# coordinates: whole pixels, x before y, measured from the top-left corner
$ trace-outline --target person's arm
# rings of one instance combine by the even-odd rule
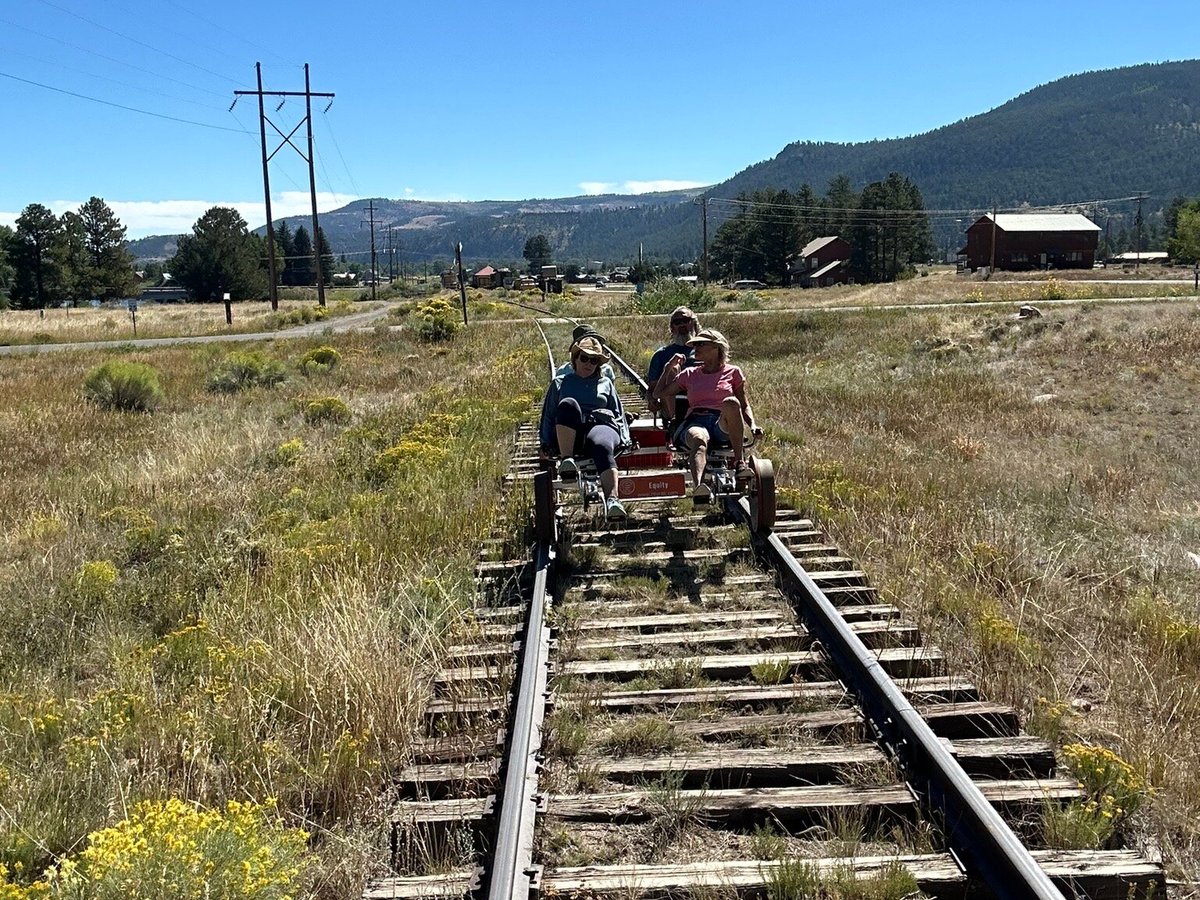
[[[745,381],[744,376],[737,380],[733,387],[734,396],[740,401],[743,419],[750,428],[753,434],[761,434],[761,429],[756,423],[745,393]]]
[[[665,398],[681,391],[686,392],[686,386],[678,384],[684,358],[682,354],[676,354],[666,366],[652,393],[655,400],[661,402]]]
[[[613,411],[616,425],[621,436],[622,444],[626,446],[632,445],[628,421],[625,416],[624,409],[614,382],[610,382],[610,391],[607,399],[609,408]]]

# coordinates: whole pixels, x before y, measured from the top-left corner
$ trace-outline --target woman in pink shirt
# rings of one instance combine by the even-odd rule
[[[674,440],[688,449],[694,484],[694,500],[699,503],[711,501],[712,489],[702,481],[709,445],[732,447],[736,483],[741,487],[749,483],[753,476],[742,456],[746,427],[755,435],[761,434],[745,395],[745,379],[739,367],[728,364],[729,343],[716,329],[704,329],[686,343],[694,349],[697,365],[683,370],[684,357],[679,353],[668,363],[653,397],[657,400],[682,392],[687,394],[689,413],[675,431]]]

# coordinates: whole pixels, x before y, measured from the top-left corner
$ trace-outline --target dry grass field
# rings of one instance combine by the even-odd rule
[[[511,329],[460,334],[450,350],[397,335],[340,338],[336,366],[298,367],[311,342],[265,347],[288,374],[282,384],[214,394],[204,386],[226,351],[217,346],[169,348],[132,355],[158,369],[166,399],[153,414],[110,411],[84,401],[80,385],[89,369],[114,355],[70,353],[0,361],[0,741],[0,897],[200,896],[184,872],[174,893],[156,872],[165,859],[194,854],[198,872],[249,873],[227,896],[352,896],[367,867],[387,858],[380,787],[404,760],[438,651],[472,599],[474,563],[482,540],[513,511],[498,494],[513,425],[533,408],[544,364],[532,351],[535,332]]]
[[[347,897],[386,855],[383,784],[405,758],[433,665],[471,601],[473,560],[493,524],[521,533],[522,498],[500,499],[511,425],[532,412],[545,375],[536,331],[526,325],[481,322],[441,344],[417,343],[410,329],[330,338],[340,361],[302,373],[299,362],[315,342],[262,345],[288,375],[280,384],[220,394],[205,388],[226,348],[182,347],[127,355],[159,369],[166,401],[151,415],[105,411],[81,399],[84,374],[113,355],[76,353],[0,361],[0,809],[0,897],[123,896],[189,834],[218,835],[191,853],[224,872],[265,854],[283,862],[258,880],[299,896]],[[1123,820],[1115,838],[1163,848],[1175,878],[1195,883],[1200,864],[1200,572],[1189,553],[1200,553],[1200,317],[1193,303],[1058,306],[1030,321],[990,308],[702,316],[730,336],[774,459],[783,498],[812,515],[988,696],[1021,707],[1030,729],[1066,746],[1106,747],[1151,787],[1138,809],[1100,810]],[[603,323],[616,348],[642,366],[663,334],[663,320],[630,316]],[[498,303],[475,318],[515,314]],[[561,350],[568,326],[552,333]]]
[[[1064,745],[1084,743],[1114,751],[1153,791],[1124,829],[1133,839],[1164,851],[1173,875],[1194,888],[1200,876],[1200,567],[1200,485],[1200,312],[1191,304],[1056,307],[1039,319],[1017,321],[1009,313],[963,310],[772,317],[769,329],[752,317],[705,318],[725,330],[749,374],[751,398],[764,421],[786,498],[813,514],[870,574],[886,598],[902,606],[993,697],[1023,709],[1030,729]]]
[[[367,304],[353,304],[345,292],[329,292],[324,312],[318,312],[314,290],[310,299],[280,299],[279,311],[272,311],[266,301],[233,304],[233,326],[226,325],[224,305],[219,303],[144,303],[137,308],[136,338],[149,338],[267,332],[318,321],[318,317],[336,317],[370,309]],[[89,308],[54,308],[45,310],[44,315],[36,310],[0,310],[0,345],[126,340],[134,339],[133,318],[126,308]],[[362,292],[355,290],[352,295],[356,297]]]

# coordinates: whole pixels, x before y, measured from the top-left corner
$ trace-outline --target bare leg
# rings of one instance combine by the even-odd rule
[[[555,428],[560,457],[564,458],[573,457],[576,437],[576,429],[565,426],[556,424]]]
[[[729,438],[732,449],[732,463],[735,470],[742,459],[744,440],[744,422],[742,416],[741,404],[736,397],[729,397],[723,401],[720,416],[720,426]]]
[[[600,476],[600,482],[603,493],[606,499],[616,495],[617,492],[618,478],[617,468],[613,468],[603,472]]]
[[[703,475],[707,462],[707,454],[708,432],[702,428],[693,427],[688,429],[685,436],[685,441],[690,450],[690,456],[689,463],[694,485],[698,487],[702,483]]]

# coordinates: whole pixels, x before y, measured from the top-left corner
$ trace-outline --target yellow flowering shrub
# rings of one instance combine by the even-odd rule
[[[304,442],[299,438],[293,438],[278,445],[270,455],[270,461],[273,465],[283,467],[292,465],[299,459],[304,449]]]
[[[416,314],[421,321],[418,327],[418,334],[424,341],[437,342],[450,340],[463,326],[459,320],[461,313],[444,297],[436,297],[417,307]]]
[[[110,596],[118,578],[118,570],[112,562],[107,560],[85,562],[81,567],[76,576],[76,581],[80,594],[84,597],[95,600],[102,600]]]
[[[1061,748],[1062,757],[1088,795],[1085,800],[1062,807],[1048,805],[1045,817],[1046,840],[1049,846],[1064,849],[1092,849],[1110,846],[1120,824],[1138,808],[1147,792],[1145,781],[1126,761],[1107,748],[1074,742]]]
[[[1147,790],[1145,781],[1125,760],[1108,748],[1074,742],[1063,747],[1061,753],[1072,772],[1092,799],[1117,818],[1131,814],[1138,808]]]
[[[87,848],[77,856],[66,859],[48,874],[49,893],[24,896],[76,897],[91,900],[148,898],[271,900],[297,897],[304,883],[308,834],[283,826],[275,814],[273,801],[262,805],[229,801],[223,809],[202,810],[180,799],[138,802],[124,821],[90,834]]]

